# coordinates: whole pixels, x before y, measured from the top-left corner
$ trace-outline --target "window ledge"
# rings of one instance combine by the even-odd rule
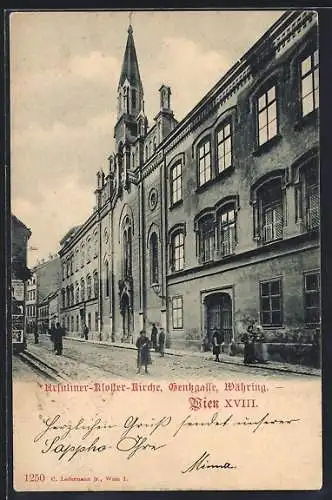
[[[299,131],[300,131],[306,126],[310,124],[315,123],[318,119],[318,108],[317,108],[308,114],[299,118],[296,122],[294,126],[294,130]]]
[[[252,155],[256,157],[260,156],[268,151],[277,144],[279,143],[282,137],[279,133],[272,138],[270,140],[259,146],[258,147],[255,151],[253,151]]]
[[[169,210],[172,210],[182,205],[183,203],[183,199],[181,199],[177,201],[169,206]]]

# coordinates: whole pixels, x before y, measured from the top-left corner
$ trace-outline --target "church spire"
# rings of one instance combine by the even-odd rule
[[[133,29],[131,23],[128,28],[128,34],[126,47],[122,65],[121,75],[120,76],[118,88],[119,90],[127,80],[130,85],[138,89],[142,90],[142,85],[140,76],[138,63],[134,41],[133,34]]]

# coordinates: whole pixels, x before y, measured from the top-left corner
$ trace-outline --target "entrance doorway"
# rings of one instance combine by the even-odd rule
[[[121,299],[121,304],[120,304],[122,319],[122,339],[125,341],[129,339],[131,334],[131,313],[129,303],[129,298],[127,294],[128,293],[124,293]]]
[[[224,334],[224,340],[225,344],[229,344],[232,339],[232,299],[228,293],[214,293],[207,296],[204,301],[207,333],[210,342],[214,328]]]

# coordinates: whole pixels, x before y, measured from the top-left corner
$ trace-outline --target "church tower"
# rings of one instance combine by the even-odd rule
[[[143,87],[140,76],[138,63],[133,35],[133,29],[129,24],[127,42],[117,91],[118,93],[117,122],[115,126],[114,135],[117,150],[125,144],[132,144],[136,139],[139,134],[137,124],[139,115],[144,115]]]

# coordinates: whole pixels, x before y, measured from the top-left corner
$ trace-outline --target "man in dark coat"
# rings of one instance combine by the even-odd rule
[[[137,355],[137,373],[140,373],[140,371],[143,364],[145,368],[145,373],[148,373],[147,366],[149,364],[151,364],[150,347],[150,343],[148,338],[146,335],[144,330],[142,330],[139,337],[136,342],[136,346],[138,350]]]
[[[88,340],[89,329],[87,325],[85,324],[83,329],[84,339],[87,340]]]
[[[156,352],[157,350],[157,342],[158,330],[155,324],[155,323],[152,324],[151,337],[151,341],[152,347],[153,347]]]
[[[61,327],[59,321],[58,323],[57,321],[56,326],[54,333],[54,341],[56,353],[56,355],[60,355],[62,354],[63,346],[63,340],[62,342],[63,337],[65,334],[64,329]]]
[[[165,333],[163,328],[160,329],[160,330],[158,342],[159,342],[159,348],[160,356],[163,357],[164,357],[165,341]]]
[[[49,329],[50,338],[53,344],[53,348],[54,352],[56,350],[55,343],[55,326],[53,322],[51,325],[50,331]]]
[[[220,355],[221,349],[221,345],[223,341],[223,337],[221,333],[216,329],[218,328],[214,328],[212,337],[213,349],[213,353],[215,356],[215,360],[213,361],[219,362],[221,361],[219,357]]]

